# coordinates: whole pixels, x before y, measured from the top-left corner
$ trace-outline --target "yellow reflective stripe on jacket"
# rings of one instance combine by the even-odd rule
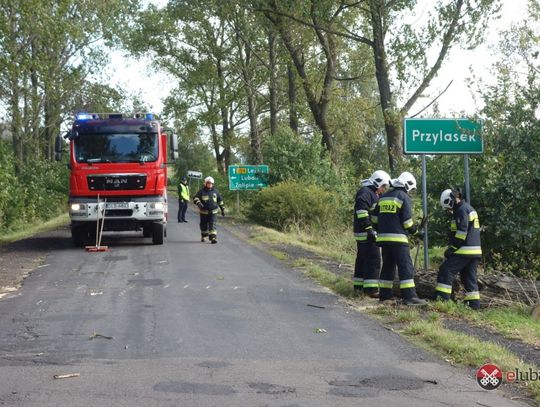
[[[448,294],[451,294],[452,292],[452,286],[450,285],[445,284],[441,283],[437,283],[435,290],[438,291]]]
[[[361,233],[354,233],[355,239],[358,241],[366,241],[367,239],[367,232],[363,232]]]
[[[467,236],[467,232],[465,231],[457,230],[455,234],[455,236],[457,239],[466,240]]]
[[[461,246],[458,250],[454,252],[454,254],[469,255],[480,255],[482,254],[481,247],[479,246]]]
[[[473,212],[470,212],[468,216],[469,216],[469,221],[473,221],[478,218],[478,215],[476,211],[471,211]]]
[[[374,215],[371,215],[370,220],[371,218],[371,223],[376,224],[378,223],[378,217]]]
[[[367,210],[360,209],[362,210],[357,210],[356,213],[358,219],[366,218],[370,215],[369,214]]]
[[[412,218],[405,220],[403,223],[404,228],[406,229],[410,228],[413,224],[413,222]]]
[[[384,233],[379,233],[377,237],[377,242],[393,242],[404,243],[408,243],[408,239],[406,235],[404,234]]]
[[[415,286],[414,280],[413,279],[409,279],[407,280],[401,280],[400,283],[400,289],[407,288],[414,288]]]
[[[457,225],[455,220],[452,220],[450,226],[450,230],[453,232],[457,231]]]

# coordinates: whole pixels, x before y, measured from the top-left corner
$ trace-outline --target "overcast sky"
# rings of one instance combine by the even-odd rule
[[[438,100],[439,108],[442,114],[451,117],[456,116],[463,111],[471,114],[482,107],[481,101],[467,85],[466,78],[471,76],[470,69],[485,80],[492,63],[497,59],[494,53],[494,46],[497,42],[498,34],[501,29],[506,29],[514,22],[524,19],[526,15],[526,6],[527,0],[504,0],[502,12],[502,19],[492,23],[487,42],[473,51],[452,50],[438,76],[432,83],[429,94],[433,97],[437,95],[452,81],[452,85]],[[160,112],[163,106],[162,99],[166,97],[175,85],[174,80],[161,73],[153,71],[150,67],[149,60],[136,60],[123,56],[121,52],[116,51],[111,54],[111,64],[109,68],[112,86],[120,85],[130,91],[141,95],[154,112]],[[432,99],[420,99],[410,112],[411,115],[422,109]]]

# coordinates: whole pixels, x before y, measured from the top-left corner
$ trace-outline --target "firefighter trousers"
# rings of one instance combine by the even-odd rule
[[[452,293],[452,285],[455,278],[458,273],[460,274],[460,279],[465,289],[465,295],[464,300],[467,305],[474,309],[479,309],[479,290],[477,280],[477,267],[481,258],[467,257],[453,254],[442,263],[438,273],[436,291],[436,297],[445,300],[449,300]]]
[[[372,293],[378,291],[380,270],[381,264],[381,259],[380,248],[373,242],[362,241],[364,242],[357,241],[357,255],[355,263],[354,275],[353,282],[355,290],[360,290],[363,288],[365,293]]]
[[[380,301],[384,301],[393,297],[393,283],[395,276],[396,267],[397,268],[400,282],[400,294],[403,299],[409,299],[417,297],[414,280],[414,269],[410,254],[410,249],[408,245],[384,245],[382,248],[382,267],[379,284],[379,297]]]
[[[211,240],[216,239],[217,235],[216,224],[217,219],[217,215],[213,213],[207,214],[200,214],[200,223],[201,237],[206,238],[204,237],[209,237]]]

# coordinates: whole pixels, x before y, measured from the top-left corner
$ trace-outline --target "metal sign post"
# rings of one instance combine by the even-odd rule
[[[464,169],[465,189],[465,201],[471,204],[470,186],[469,165],[469,155],[465,153],[464,158]]]
[[[423,211],[423,215],[426,220],[428,215],[427,200],[427,174],[426,155],[422,153],[422,195]],[[424,227],[424,235],[424,270],[426,273],[429,265],[428,242],[428,234],[427,221]]]

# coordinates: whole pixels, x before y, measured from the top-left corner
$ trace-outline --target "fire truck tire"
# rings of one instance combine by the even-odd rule
[[[164,240],[164,225],[161,223],[154,223],[152,226],[152,241],[154,245],[162,245]]]
[[[152,236],[152,226],[150,225],[146,225],[144,226],[143,227],[143,237],[147,238]]]
[[[85,229],[81,227],[73,227],[71,230],[72,237],[72,241],[75,247],[82,247],[84,244],[87,233]]]

